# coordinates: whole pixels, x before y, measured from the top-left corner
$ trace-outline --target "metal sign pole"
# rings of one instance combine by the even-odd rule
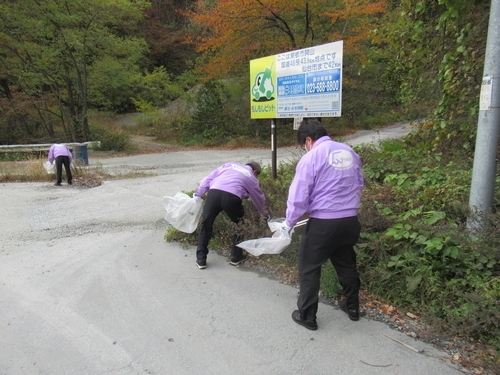
[[[500,126],[500,65],[497,61],[500,57],[500,6],[500,0],[492,0],[491,5],[482,85],[480,99],[480,107],[472,177],[469,206],[472,215],[468,219],[467,224],[469,229],[478,229],[483,227],[485,215],[491,212],[493,202],[496,173],[496,155]]]
[[[275,179],[277,178],[277,160],[276,139],[276,119],[272,119],[271,122],[271,146],[272,156],[271,154],[272,162],[272,178]]]

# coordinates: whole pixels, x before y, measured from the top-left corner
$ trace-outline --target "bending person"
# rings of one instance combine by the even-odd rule
[[[70,151],[66,145],[62,144],[54,144],[50,147],[48,155],[48,160],[52,165],[55,159],[56,173],[56,181],[55,186],[61,186],[62,178],[62,166],[64,165],[65,170],[68,184],[72,186],[72,177],[70,165],[72,160],[72,155]]]
[[[265,217],[269,217],[269,213],[265,206],[265,197],[260,188],[259,182],[257,178],[261,171],[260,165],[255,162],[250,162],[245,165],[229,162],[216,169],[203,179],[194,195],[200,197],[207,192],[207,195],[203,211],[196,255],[196,263],[198,268],[202,269],[206,268],[207,264],[208,245],[213,233],[213,223],[221,211],[225,212],[233,223],[239,224],[244,215],[244,208],[242,204],[242,200],[250,197],[254,206]],[[243,254],[243,250],[235,245],[241,241],[241,236],[234,234],[232,240],[232,244],[230,264],[236,266],[240,264],[246,259]]]

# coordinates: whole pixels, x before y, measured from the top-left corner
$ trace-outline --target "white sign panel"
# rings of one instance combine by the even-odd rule
[[[298,130],[298,128],[299,128],[302,121],[303,121],[303,117],[295,117],[294,119],[294,123],[293,128],[294,130]]]
[[[280,54],[276,55],[277,113],[277,118],[304,117],[341,117],[342,66],[343,56],[343,41],[326,44]]]
[[[490,110],[491,108],[492,96],[492,77],[488,76],[484,76],[483,79],[481,87],[480,96],[480,109],[481,111]]]

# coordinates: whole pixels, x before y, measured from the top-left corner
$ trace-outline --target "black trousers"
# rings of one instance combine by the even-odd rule
[[[336,270],[345,297],[348,309],[359,309],[359,297],[360,281],[356,265],[356,255],[353,247],[359,239],[360,225],[357,216],[339,219],[322,219],[310,218],[300,244],[298,262],[300,285],[300,291],[297,305],[302,319],[315,321],[318,308],[321,271],[321,267],[329,259]]]
[[[208,245],[213,233],[213,223],[221,211],[224,211],[232,221],[237,224],[239,223],[244,215],[244,208],[242,204],[242,200],[236,195],[223,191],[215,189],[212,189],[208,191],[202,215],[202,220],[200,228],[196,255],[198,260],[202,260],[206,259],[208,252]],[[241,259],[243,255],[243,250],[235,245],[241,241],[241,236],[234,234],[232,240],[232,244],[231,257],[237,259]]]
[[[72,184],[72,176],[70,166],[70,160],[68,156],[59,156],[55,158],[56,174],[56,182],[57,184],[61,184],[62,180],[62,166],[64,165],[65,170],[68,183],[68,184]]]

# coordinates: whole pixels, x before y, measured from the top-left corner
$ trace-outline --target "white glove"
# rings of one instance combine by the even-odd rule
[[[273,237],[277,237],[290,238],[294,230],[294,228],[286,225],[284,221],[281,227],[281,228],[273,233]]]
[[[203,199],[195,194],[193,194],[193,197],[196,201],[197,202],[201,201]]]

